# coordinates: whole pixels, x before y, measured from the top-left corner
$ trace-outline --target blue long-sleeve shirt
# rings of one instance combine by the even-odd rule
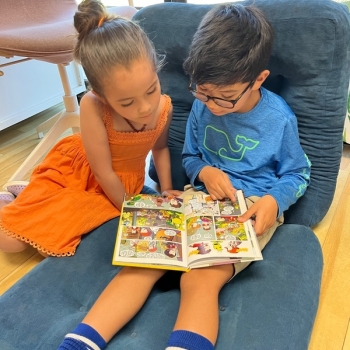
[[[260,197],[267,194],[273,196],[277,202],[279,210],[278,217],[303,195],[310,181],[310,162],[300,145],[296,117],[284,100],[277,95],[261,87],[261,98],[258,104],[250,111],[246,113],[230,113],[223,116],[214,116],[201,101],[195,100],[187,123],[184,147],[182,156],[184,167],[193,187],[199,190],[205,190],[203,183],[199,181],[198,175],[202,168],[208,165],[218,168],[225,172],[229,177],[233,186],[237,189],[241,189],[246,197],[255,195]]]

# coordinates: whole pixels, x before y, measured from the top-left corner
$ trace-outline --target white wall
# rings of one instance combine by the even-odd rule
[[[5,74],[0,77],[0,131],[27,118],[59,103],[63,101],[62,98],[64,94],[57,65],[45,62],[34,60],[25,61],[1,68],[1,64],[6,64],[23,58],[17,57],[10,60],[0,56],[0,69]],[[82,69],[75,63],[71,63],[67,68],[69,78],[73,93],[76,94],[85,91],[84,76]]]

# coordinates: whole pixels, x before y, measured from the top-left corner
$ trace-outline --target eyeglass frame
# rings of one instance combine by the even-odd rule
[[[232,100],[222,99],[224,98],[213,97],[205,94],[201,92],[199,92],[191,87],[193,83],[191,78],[188,88],[188,89],[195,98],[202,102],[208,102],[209,100],[213,100],[214,103],[220,107],[229,109],[233,109],[238,102],[248,90],[248,89],[252,87],[255,82],[255,80],[252,80],[239,96],[236,99]],[[226,107],[218,104],[215,100],[219,100],[227,102],[230,102],[232,105],[232,107]],[[205,101],[203,101],[196,97],[195,94],[199,94],[206,97],[208,99]]]

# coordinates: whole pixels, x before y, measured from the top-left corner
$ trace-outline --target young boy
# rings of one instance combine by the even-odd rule
[[[236,190],[241,189],[247,198],[248,211],[238,219],[242,222],[254,217],[254,225],[261,249],[267,244],[276,229],[283,221],[283,212],[303,195],[309,183],[310,175],[310,163],[299,142],[296,117],[283,99],[262,87],[270,72],[266,69],[271,52],[273,41],[273,30],[263,14],[258,9],[235,4],[224,4],[213,8],[203,19],[194,36],[188,57],[184,63],[184,69],[190,76],[189,90],[196,97],[187,124],[185,142],[183,153],[183,165],[194,189],[207,191],[213,199],[221,199],[227,197],[234,200]],[[204,349],[205,339],[215,344],[219,325],[217,297],[222,287],[230,278],[248,265],[246,262],[233,265],[219,266],[214,270],[210,268],[193,270],[181,277],[181,297],[180,310],[173,334],[168,344],[187,349],[184,340],[173,341],[176,332],[180,339],[191,338],[191,343],[204,341],[199,349]],[[195,314],[195,299],[207,307],[206,312]],[[182,329],[190,332],[181,334]],[[206,282],[210,280],[210,289]]]
[[[190,76],[189,90],[196,97],[187,125],[185,143],[183,153],[183,164],[193,187],[197,190],[206,190],[214,200],[226,197],[233,198],[237,189],[243,190],[245,197],[257,196],[247,213],[241,217],[242,222],[251,217],[255,218],[255,229],[258,235],[265,233],[275,222],[277,218],[303,195],[309,183],[310,163],[299,142],[296,117],[283,99],[262,87],[263,83],[270,73],[266,68],[272,47],[273,31],[263,14],[255,8],[238,5],[221,5],[208,13],[201,23],[194,37],[188,58],[183,65]]]

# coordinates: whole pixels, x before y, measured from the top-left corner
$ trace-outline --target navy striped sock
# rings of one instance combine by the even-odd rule
[[[214,350],[213,344],[206,338],[196,333],[184,330],[177,330],[173,331],[168,342],[167,347],[172,348],[177,348],[189,350]]]
[[[76,328],[72,333],[67,334],[64,340],[59,347],[58,350],[104,350],[107,344],[97,331],[93,328],[87,324],[81,323]]]

